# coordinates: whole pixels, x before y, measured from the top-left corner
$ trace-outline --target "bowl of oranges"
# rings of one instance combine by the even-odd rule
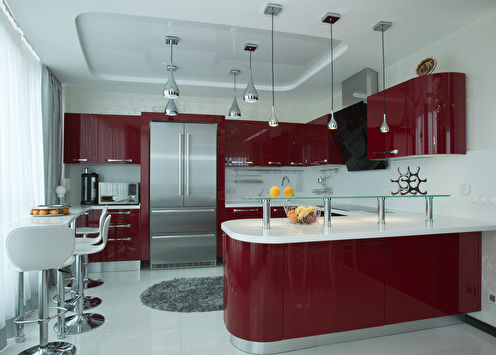
[[[37,206],[31,209],[30,214],[35,217],[52,217],[68,215],[70,212],[70,207],[66,205],[40,205],[42,206]]]
[[[288,205],[284,205],[284,209],[286,213],[288,219],[290,223],[297,224],[313,224],[317,222],[321,211],[317,207],[313,206],[307,206],[299,205],[301,206]]]

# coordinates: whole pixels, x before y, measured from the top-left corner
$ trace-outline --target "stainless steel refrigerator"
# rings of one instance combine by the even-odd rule
[[[150,122],[150,260],[151,268],[171,268],[215,265],[216,261],[217,205],[216,191],[217,141],[217,124],[202,123]]]

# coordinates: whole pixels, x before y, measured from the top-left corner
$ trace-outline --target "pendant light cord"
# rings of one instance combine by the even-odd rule
[[[333,112],[334,102],[333,91],[333,87],[334,67],[334,61],[333,40],[333,25],[334,24],[330,23],[330,51],[331,59],[330,57],[331,71],[331,112]]]
[[[237,74],[234,73],[233,76],[233,88],[234,98],[236,98],[236,78]]]
[[[252,74],[252,53],[250,50],[249,55],[249,63],[250,73],[250,77]]]
[[[386,87],[386,80],[385,63],[385,59],[384,40],[384,26],[383,24],[381,28],[382,40],[382,57],[383,77],[383,102],[384,116],[386,113],[386,91],[385,93]]]
[[[173,44],[171,40],[170,45],[171,49],[170,53],[171,59],[171,71],[173,71],[173,67],[172,69],[173,63]]]
[[[271,58],[272,78],[272,107],[274,107],[275,98],[274,89],[274,10],[272,10],[272,14],[271,15],[272,19],[271,36],[271,51],[272,49]]]

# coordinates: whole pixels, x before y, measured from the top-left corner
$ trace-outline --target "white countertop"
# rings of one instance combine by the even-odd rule
[[[330,231],[325,233],[322,223],[308,225],[290,224],[286,218],[271,219],[270,224],[271,229],[265,232],[262,229],[262,219],[245,219],[226,221],[221,224],[222,230],[232,238],[238,240],[246,242],[268,244],[277,244],[359,239],[422,235],[496,230],[496,221],[483,221],[441,216],[434,216],[433,227],[427,228],[424,214],[414,214],[397,212],[393,214],[386,214],[386,223],[383,230],[379,227],[377,214],[371,214],[337,217],[332,218]]]

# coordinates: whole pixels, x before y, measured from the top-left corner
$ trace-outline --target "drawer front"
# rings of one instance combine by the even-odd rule
[[[225,211],[225,220],[245,219],[250,218],[262,218],[262,207],[238,207],[234,208],[226,208]]]
[[[103,261],[117,261],[140,260],[140,242],[139,237],[123,234],[118,235],[109,236],[106,248],[102,251],[102,255]]]
[[[280,206],[276,207],[271,207],[271,218],[284,218],[286,217],[286,213],[285,212],[284,207]]]

